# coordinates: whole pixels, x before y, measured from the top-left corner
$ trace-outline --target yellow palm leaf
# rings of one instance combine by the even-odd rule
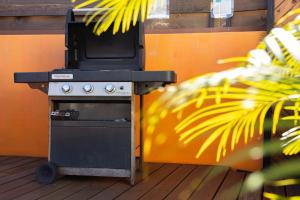
[[[284,142],[282,146],[283,148],[283,153],[286,155],[294,155],[299,153],[300,151],[300,127],[296,127],[282,134],[282,136],[281,140]]]
[[[219,137],[220,137],[227,127],[225,126],[223,126],[219,128],[211,134],[208,138],[203,144],[199,150],[196,156],[198,159],[204,151]]]
[[[300,20],[296,20],[283,28],[279,28],[272,30],[270,34],[258,45],[257,49],[250,51],[247,57],[231,58],[219,62],[240,62],[237,68],[232,69],[220,72],[203,75],[193,78],[175,86],[166,89],[164,94],[151,106],[148,112],[151,116],[159,115],[162,109],[168,109],[170,113],[175,114],[180,116],[174,131],[179,134],[179,140],[187,144],[205,135],[209,135],[203,144],[199,144],[199,150],[196,157],[200,157],[208,147],[218,140],[219,142],[216,158],[218,162],[221,157],[226,155],[228,143],[234,149],[243,137],[245,144],[253,138],[256,132],[263,135],[265,121],[268,111],[273,112],[272,129],[273,135],[276,131],[280,120],[291,120],[297,123],[300,119],[298,109],[300,102],[300,32],[297,28],[300,24]],[[285,146],[284,152],[287,154],[292,154],[300,152],[300,144],[296,135],[292,138],[288,138],[289,146]],[[295,115],[282,117],[282,109],[293,110]],[[187,109],[194,108],[194,112],[186,116],[182,116],[182,112]],[[285,102],[292,102],[296,105],[292,107],[284,106]],[[154,123],[148,123],[153,127],[159,124],[159,120]]]
[[[156,1],[150,0],[87,0],[75,6],[75,9],[88,8],[92,7],[99,10],[92,12],[88,12],[84,19],[87,25],[96,19],[96,17],[100,15],[100,19],[97,20],[95,27],[94,32],[98,35],[106,31],[113,25],[113,33],[116,34],[119,30],[122,21],[122,31],[123,33],[129,30],[131,22],[135,26],[138,20],[138,16],[141,15],[141,21],[144,22],[153,6]],[[76,3],[76,0],[72,0],[73,3]]]

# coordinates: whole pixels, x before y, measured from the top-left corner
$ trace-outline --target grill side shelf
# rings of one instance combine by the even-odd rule
[[[177,81],[177,77],[175,72],[173,71],[133,71],[132,74],[132,81],[135,82],[161,82],[167,84],[174,83]]]
[[[48,83],[49,81],[48,76],[49,78],[48,72],[26,72],[24,73],[14,73],[14,82],[17,83]]]

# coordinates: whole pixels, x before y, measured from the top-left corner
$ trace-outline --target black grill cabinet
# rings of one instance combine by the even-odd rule
[[[144,71],[144,36],[142,23],[138,24],[125,34],[120,33],[113,35],[111,29],[99,37],[93,34],[93,25],[86,27],[84,23],[75,19],[74,11],[69,10],[67,14],[65,41],[65,68],[46,72],[14,73],[14,79],[16,83],[27,83],[31,88],[38,89],[48,94],[49,104],[49,148],[48,163],[37,169],[37,178],[42,183],[52,183],[58,175],[74,175],[120,177],[129,178],[131,183],[134,184],[136,167],[135,117],[135,97],[139,96],[141,117],[143,109],[143,95],[167,84],[176,82],[176,74],[172,71]],[[140,136],[140,150],[139,167],[142,168],[143,158],[143,136],[141,123]]]

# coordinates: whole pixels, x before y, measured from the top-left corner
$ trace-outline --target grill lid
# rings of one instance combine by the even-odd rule
[[[113,26],[110,27],[108,31],[97,37],[93,32],[95,22],[86,27],[84,22],[76,21],[72,10],[69,10],[67,16],[65,38],[66,36],[66,63],[65,65],[67,69],[94,70],[130,70],[137,71],[144,70],[144,40],[143,27],[141,23],[139,23],[124,34],[120,32],[115,35],[112,34]]]

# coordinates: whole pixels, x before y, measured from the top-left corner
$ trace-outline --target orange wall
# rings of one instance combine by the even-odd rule
[[[47,96],[37,90],[33,90],[24,84],[13,84],[13,72],[32,71],[45,71],[64,66],[64,35],[15,35],[11,36],[0,36],[0,103],[1,107],[0,118],[0,155],[14,155],[47,156]],[[232,33],[200,33],[178,34],[156,34],[146,35],[146,66],[147,70],[176,70],[179,82],[200,74],[226,69],[230,66],[216,64],[217,59],[244,55],[251,49],[253,49],[266,33],[262,32],[240,32]],[[153,141],[151,148],[146,156],[146,161],[161,162],[177,162],[203,164],[209,164],[214,163],[216,146],[209,149],[207,154],[196,160],[194,157],[199,147],[201,140],[191,144],[184,146],[178,142],[178,136],[174,133],[173,128],[176,121],[167,119],[167,121],[163,121],[155,134],[144,138],[148,141]],[[239,165],[240,168],[247,169],[255,169],[260,166],[260,162],[250,162]],[[152,94],[146,98],[146,105],[153,101],[157,94]],[[165,142],[161,143],[157,143],[157,138],[163,136]],[[254,142],[259,141],[257,137]]]

